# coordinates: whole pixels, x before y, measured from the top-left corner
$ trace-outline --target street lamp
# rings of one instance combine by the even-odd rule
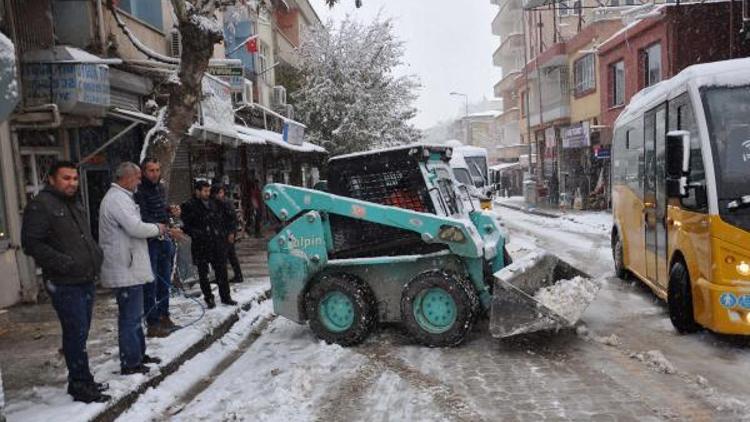
[[[465,123],[465,135],[464,140],[465,144],[469,145],[471,144],[470,140],[471,134],[470,126],[470,122],[468,118],[468,95],[464,93],[456,92],[450,92],[449,95],[454,96],[460,96],[464,97],[465,103],[465,119],[464,117]]]

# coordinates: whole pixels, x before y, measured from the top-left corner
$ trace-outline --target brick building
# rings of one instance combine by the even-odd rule
[[[599,45],[598,50],[600,65],[599,71],[604,90],[601,96],[601,124],[610,128],[632,96],[642,89],[675,75],[689,65],[750,56],[750,43],[741,41],[741,16],[738,5],[734,11],[734,22],[730,22],[730,2],[715,2],[713,3],[664,4],[655,7]]]

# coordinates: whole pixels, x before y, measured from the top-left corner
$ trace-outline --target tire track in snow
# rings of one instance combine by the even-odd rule
[[[449,386],[437,379],[421,372],[400,358],[390,354],[388,348],[395,345],[389,344],[366,344],[352,350],[368,358],[367,362],[357,370],[356,375],[342,382],[340,386],[324,399],[316,420],[322,421],[339,420],[355,420],[361,416],[362,407],[361,403],[368,392],[385,372],[392,372],[419,391],[428,395],[437,407],[441,415],[447,420],[462,421],[482,421],[487,420],[479,414],[458,394]]]

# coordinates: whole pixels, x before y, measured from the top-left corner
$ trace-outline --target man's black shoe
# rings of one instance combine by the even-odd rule
[[[233,306],[235,306],[239,303],[234,300],[230,298],[230,299],[220,301],[223,303],[223,304]]]
[[[121,374],[124,375],[142,374],[146,374],[149,373],[150,369],[149,367],[143,364],[130,368],[122,368],[121,370]]]
[[[152,357],[148,355],[144,355],[142,362],[144,364],[157,364],[155,365],[161,364],[162,360],[160,358],[156,357]]]
[[[104,403],[110,400],[111,396],[101,393],[98,388],[97,383],[83,382],[73,382],[69,383],[67,391],[73,398],[73,400],[85,403]]]
[[[230,281],[230,283],[235,283],[235,284],[244,282],[242,277],[233,277]]]
[[[214,298],[207,298],[205,299],[207,306],[208,309],[212,309],[216,306]]]

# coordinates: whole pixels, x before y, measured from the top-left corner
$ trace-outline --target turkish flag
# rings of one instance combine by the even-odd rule
[[[253,38],[253,39],[247,42],[246,44],[246,48],[249,53],[257,53],[258,49],[257,38]]]

